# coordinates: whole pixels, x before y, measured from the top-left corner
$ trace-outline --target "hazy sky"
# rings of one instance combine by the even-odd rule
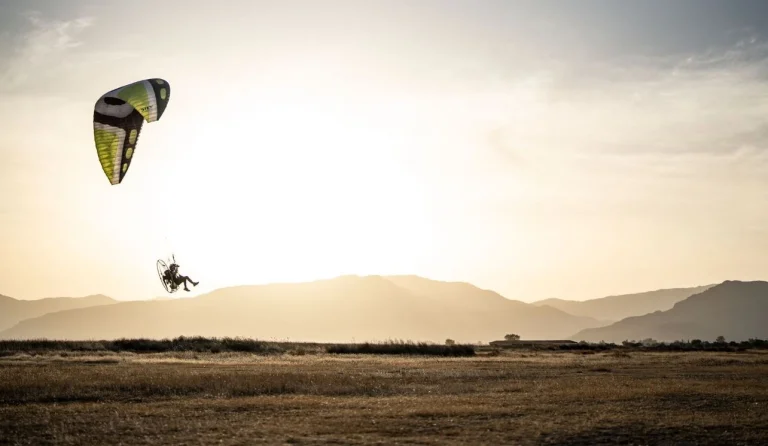
[[[233,284],[307,280],[345,274],[417,274],[436,279],[468,281],[524,301],[553,297],[580,299],[667,287],[700,285],[730,279],[765,279],[768,248],[768,5],[765,1],[448,1],[79,1],[0,1],[0,293],[23,299],[103,293],[124,300],[163,295],[154,261],[175,251],[183,272],[202,282],[194,294]],[[171,82],[171,102],[161,121],[144,126],[131,167],[123,183],[112,187],[100,167],[93,142],[92,117],[94,101],[108,90],[148,77],[161,77]]]

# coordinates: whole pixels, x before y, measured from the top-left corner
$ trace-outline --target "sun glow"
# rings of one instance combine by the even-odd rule
[[[417,177],[409,175],[406,156],[413,143],[406,127],[380,126],[392,109],[345,103],[317,96],[285,93],[271,97],[242,95],[219,103],[215,113],[209,111],[201,126],[188,126],[201,117],[186,105],[182,88],[175,88],[171,105],[177,107],[159,123],[145,126],[136,160],[125,182],[109,191],[112,202],[121,202],[131,210],[137,240],[125,240],[116,251],[128,252],[150,266],[155,258],[175,253],[184,273],[202,282],[192,295],[223,286],[250,283],[310,280],[344,274],[377,274],[409,272],[424,266],[431,252],[431,232],[433,224],[425,189]],[[157,288],[152,275],[147,280],[146,290]]]

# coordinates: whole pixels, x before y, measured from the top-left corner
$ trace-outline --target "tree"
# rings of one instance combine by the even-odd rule
[[[716,337],[716,342],[719,343],[725,343],[726,341],[723,335]]]
[[[446,339],[445,344],[445,345],[452,346],[450,345],[455,345],[455,341],[452,339]]]
[[[516,334],[509,334],[505,335],[504,339],[508,341],[515,341],[520,340],[520,336]]]

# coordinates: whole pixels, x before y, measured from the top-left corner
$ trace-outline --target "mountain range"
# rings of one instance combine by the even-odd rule
[[[507,299],[497,293],[465,283],[435,281],[415,276],[344,276],[332,279],[309,282],[230,287],[193,298],[164,301],[127,302],[48,314],[26,320],[0,334],[2,338],[112,339],[122,337],[173,337],[181,335],[224,336],[327,342],[365,340],[408,339],[443,342],[448,338],[464,342],[491,341],[513,332],[529,338],[566,337],[585,328],[601,326],[600,322],[588,317],[574,316],[552,307],[538,307],[522,302]]]
[[[0,300],[0,339],[111,339],[123,337],[169,338],[179,336],[238,336],[262,339],[325,342],[370,341],[396,339],[442,342],[449,338],[459,342],[486,342],[503,338],[505,334],[514,333],[525,339],[564,339],[617,342],[649,338],[668,340],[696,338],[713,340],[722,335],[734,340],[768,336],[768,282],[727,281],[720,284],[607,297],[583,302],[549,299],[531,304],[506,298],[493,291],[479,288],[469,283],[436,281],[417,276],[350,276],[302,283],[283,283],[222,288],[193,298],[121,302],[102,296],[21,301],[3,296]]]
[[[602,341],[619,343],[624,340],[639,340],[650,338],[661,341],[690,340],[694,339],[713,340],[722,335],[728,340],[747,340],[751,338],[768,339],[768,282],[762,281],[726,281],[678,302],[668,311],[657,311],[646,315],[630,317],[608,326],[586,329],[576,334],[572,339],[596,342]]]
[[[564,300],[555,298],[538,301],[532,304],[539,306],[547,305],[577,316],[584,316],[612,322],[618,321],[631,316],[636,316],[658,311],[664,311],[672,308],[674,304],[691,296],[706,290],[714,285],[704,285],[695,287],[666,289],[630,294],[610,296],[582,301]]]
[[[19,300],[4,295],[0,295],[0,331],[11,327],[23,320],[36,317],[55,312],[101,305],[109,305],[119,302],[104,295],[96,295],[74,298],[69,297],[63,298],[48,298],[36,300]]]

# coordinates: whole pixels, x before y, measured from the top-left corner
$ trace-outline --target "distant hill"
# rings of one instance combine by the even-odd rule
[[[534,302],[533,305],[541,306],[546,305],[553,307],[574,315],[590,317],[600,320],[613,322],[618,321],[627,317],[644,315],[649,313],[671,309],[674,304],[687,298],[708,289],[714,285],[706,285],[697,287],[664,289],[653,291],[622,295],[617,295],[583,301],[566,300],[553,298]]]
[[[118,302],[108,297],[101,295],[97,295],[75,298],[48,298],[36,300],[19,300],[4,295],[0,295],[0,331],[11,327],[25,319],[41,316],[45,314],[59,311],[103,305],[109,305]]]
[[[192,298],[163,301],[124,302],[114,305],[81,309],[51,314],[27,320],[0,334],[2,338],[112,339],[122,337],[142,337],[162,338],[182,335],[225,336],[240,336],[264,339],[283,339],[325,342],[406,339],[442,342],[447,338],[462,342],[490,341],[501,338],[508,333],[516,333],[527,339],[564,338],[584,328],[600,326],[594,319],[574,316],[550,307],[538,307],[518,301],[509,300],[494,292],[480,289],[470,284],[441,282],[414,276],[343,276],[337,278],[312,282],[230,287]]]
[[[697,339],[714,341],[717,336],[723,335],[728,340],[746,340],[752,337],[764,339],[768,337],[768,282],[762,281],[743,282],[739,281],[726,281],[677,303],[670,310],[657,312],[641,316],[627,318],[611,325],[599,328],[585,329],[570,338],[575,340],[617,342],[650,338],[660,341],[667,341]]]

